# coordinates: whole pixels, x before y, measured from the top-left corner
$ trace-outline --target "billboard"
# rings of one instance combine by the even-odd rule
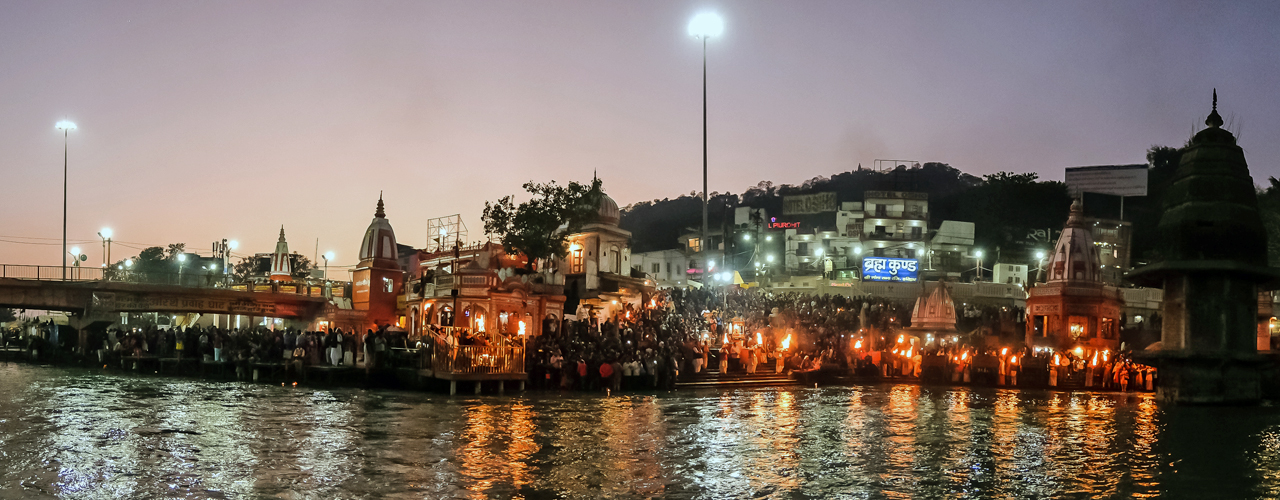
[[[867,281],[890,281],[913,282],[918,281],[918,261],[914,259],[879,257],[864,257],[863,262],[863,279]]]
[[[1148,184],[1148,167],[1144,164],[1129,165],[1099,166],[1066,168],[1065,180],[1071,198],[1079,198],[1082,192],[1100,193],[1119,196],[1146,196]]]
[[[814,214],[837,211],[836,192],[825,192],[806,195],[789,195],[783,197],[783,215],[791,215]]]

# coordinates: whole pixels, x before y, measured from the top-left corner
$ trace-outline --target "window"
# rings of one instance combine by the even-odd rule
[[[697,252],[701,252],[701,238],[690,238],[688,241],[688,246],[690,251],[697,253]]]
[[[571,251],[570,255],[569,270],[569,274],[583,274],[583,250],[579,248]]]
[[[384,277],[382,280],[383,284],[384,292],[389,293],[394,293],[394,282],[392,279]]]
[[[799,242],[797,246],[797,255],[802,256],[806,256],[810,255],[809,246],[808,242]]]
[[[873,256],[880,257],[884,257],[885,255],[885,249],[883,248],[877,248],[873,249]]]
[[[887,217],[887,205],[875,205],[875,215],[878,217]]]
[[[911,227],[911,237],[914,239],[920,239],[922,236],[922,227],[916,226]]]
[[[661,264],[659,263],[653,263],[651,267],[652,269],[652,273],[656,275],[661,272]]]
[[[886,226],[880,225],[875,226],[873,236],[884,237],[886,233]]]
[[[912,259],[916,258],[916,250],[914,249],[907,249],[906,248],[905,253],[906,258],[908,258]]]

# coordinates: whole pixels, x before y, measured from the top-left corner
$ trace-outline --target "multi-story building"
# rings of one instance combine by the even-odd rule
[[[1116,286],[1120,285],[1125,273],[1130,269],[1132,226],[1130,222],[1120,220],[1086,217],[1082,219],[1086,227],[1090,229],[1094,242],[1099,251],[1103,282],[1109,285]]]
[[[862,202],[843,202],[835,213],[833,226],[810,228],[799,227],[785,229],[784,267],[788,275],[821,274],[835,272],[837,277],[857,278],[864,257],[886,257],[918,260],[923,270],[961,271],[965,265],[973,262],[973,223],[943,220],[938,230],[930,232],[928,221],[929,214],[927,193],[895,191],[866,191]]]

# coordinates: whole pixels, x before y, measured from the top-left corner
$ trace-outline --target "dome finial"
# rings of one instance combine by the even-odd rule
[[[1223,120],[1216,110],[1217,102],[1216,88],[1213,89],[1213,99],[1212,103],[1213,107],[1211,113],[1206,119],[1205,124],[1210,127],[1215,128],[1221,127],[1224,123]]]
[[[382,193],[380,190],[379,199],[377,203],[377,207],[375,213],[375,217],[380,218],[385,218],[384,204],[382,197]]]

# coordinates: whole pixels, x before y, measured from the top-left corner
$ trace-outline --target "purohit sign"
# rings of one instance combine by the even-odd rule
[[[918,260],[914,259],[879,257],[864,257],[863,262],[863,279],[867,281],[889,281],[914,282],[918,280]]]

